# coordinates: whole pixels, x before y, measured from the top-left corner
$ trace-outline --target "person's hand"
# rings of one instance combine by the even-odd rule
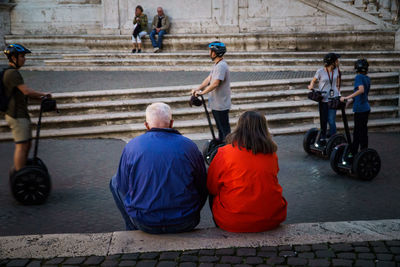
[[[344,97],[340,97],[340,101],[343,102],[347,101],[346,100],[346,98]]]
[[[156,32],[159,33],[161,29],[160,28],[156,28]]]
[[[201,95],[202,95],[202,91],[200,90],[192,90],[194,91],[193,94],[193,95],[197,97]]]
[[[136,21],[139,21],[141,19],[138,17],[137,16]]]
[[[308,89],[311,90],[312,90],[314,86],[310,84],[309,86],[308,84]]]

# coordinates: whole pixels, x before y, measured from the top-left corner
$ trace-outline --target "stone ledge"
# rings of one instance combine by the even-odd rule
[[[268,232],[243,234],[244,233],[229,233],[217,228],[199,229],[189,233],[162,235],[152,235],[139,231],[90,234],[61,234],[18,236],[8,236],[0,237],[0,259],[13,258],[43,258],[88,256],[92,255],[103,256],[124,253],[183,250],[196,249],[211,249],[234,247],[252,247],[286,245],[296,245],[343,242],[356,242],[400,239],[400,218],[390,220],[336,222],[308,223],[283,225],[276,229]]]

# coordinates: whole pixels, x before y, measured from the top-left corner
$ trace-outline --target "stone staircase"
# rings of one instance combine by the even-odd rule
[[[154,102],[161,101],[167,103],[172,107],[175,127],[184,134],[195,139],[201,139],[210,137],[207,121],[202,107],[188,107],[189,93],[194,86],[176,86],[174,87],[163,87],[98,91],[91,91],[53,94],[57,101],[60,114],[53,113],[44,115],[41,136],[45,138],[78,137],[123,138],[127,139],[138,135],[144,132],[144,111],[147,105]],[[238,82],[232,83],[232,100],[233,104],[230,114],[230,121],[233,128],[241,112],[247,110],[258,110],[266,114],[272,134],[287,134],[302,133],[313,127],[318,127],[319,119],[316,103],[307,99],[307,86],[309,79],[302,78],[289,80],[276,80],[249,82]],[[369,124],[370,129],[388,130],[400,129],[399,106],[399,72],[394,72],[370,74],[372,85],[369,99],[372,107]],[[343,95],[348,95],[352,90],[353,75],[344,75],[342,89]],[[12,140],[5,121],[0,121],[0,141]],[[32,104],[29,108],[34,123],[36,123],[39,109],[38,104]],[[337,113],[338,129],[342,128],[340,112]],[[353,118],[350,108],[347,112],[350,122]]]
[[[400,6],[399,1],[395,0],[342,0],[342,2],[346,3],[360,10],[376,17],[380,18],[386,22],[396,24],[399,22],[399,17],[398,13]]]

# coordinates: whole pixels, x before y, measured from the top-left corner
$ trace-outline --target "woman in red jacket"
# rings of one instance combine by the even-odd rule
[[[254,111],[247,111],[241,115],[235,131],[226,137],[227,145],[219,149],[208,170],[207,185],[212,201],[212,211],[215,223],[224,230],[232,232],[261,232],[275,228],[286,219],[287,209],[287,203],[282,194],[282,189],[278,182],[277,175],[279,170],[276,152],[277,146],[272,139],[267,127],[267,122],[264,116]]]

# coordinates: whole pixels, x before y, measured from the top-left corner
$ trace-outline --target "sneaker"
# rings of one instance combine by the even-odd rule
[[[155,47],[153,51],[155,53],[159,52],[160,49],[157,47]]]
[[[141,49],[139,49],[138,48],[137,53],[141,53]]]
[[[132,53],[136,53],[136,49],[132,49]]]

